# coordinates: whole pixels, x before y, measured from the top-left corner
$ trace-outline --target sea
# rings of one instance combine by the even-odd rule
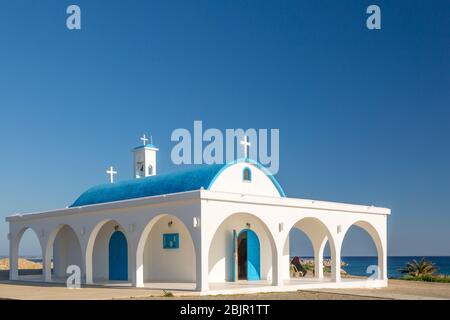
[[[415,260],[419,261],[420,259],[425,258],[435,264],[438,269],[436,273],[439,274],[450,275],[450,256],[388,256],[387,267],[388,278],[398,278],[403,276],[399,270],[405,267],[405,264],[409,261]],[[366,257],[360,256],[357,257],[354,256],[350,257],[342,257],[342,260],[349,265],[342,267],[348,274],[358,276],[369,276],[373,272],[367,273],[367,268],[371,265],[377,265],[377,257],[371,256]]]
[[[388,278],[399,278],[404,275],[399,270],[404,268],[407,262],[411,262],[415,260],[419,261],[423,258],[430,261],[438,268],[435,274],[450,275],[450,256],[388,256]],[[370,277],[373,273],[373,268],[369,268],[369,266],[377,266],[377,256],[345,256],[340,259],[347,264],[340,268],[344,269],[349,275]],[[314,259],[310,256],[302,256],[301,259]],[[330,259],[330,256],[324,256],[324,259]]]

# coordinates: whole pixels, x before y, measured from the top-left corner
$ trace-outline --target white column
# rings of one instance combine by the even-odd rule
[[[208,251],[203,244],[201,245],[196,247],[196,291],[208,291],[209,289],[208,278]],[[195,242],[194,245],[196,245]]]
[[[134,278],[132,278],[132,286],[140,288],[144,287],[143,267],[143,266],[144,265],[140,265],[140,266],[136,268],[136,270]]]
[[[387,266],[386,268],[387,262],[387,258],[386,254],[383,253],[383,254],[378,253],[378,275],[377,279],[380,280],[387,280]]]
[[[195,272],[196,286],[195,290],[204,292],[209,290],[208,275],[209,277],[209,254],[210,242],[212,238],[207,237],[208,222],[204,215],[202,211],[200,218],[200,224],[190,230],[195,252]]]
[[[315,278],[319,278],[320,279],[324,278],[323,269],[323,248],[322,250],[318,249],[314,249],[314,274]]]
[[[136,260],[137,254],[137,247],[136,245],[132,245],[131,248],[130,257],[130,261],[129,280],[130,280],[133,287],[137,287],[137,258]],[[142,282],[142,286],[143,288],[143,284]]]
[[[81,267],[80,265],[81,273],[81,282],[82,284],[86,284],[86,260],[85,247],[80,240],[81,254]]]
[[[324,277],[323,268],[323,255],[325,246],[327,242],[327,238],[324,234],[320,236],[312,237],[310,238],[312,242],[313,246],[314,254],[314,274],[315,278],[317,278],[321,279]]]
[[[282,286],[284,282],[283,279],[283,269],[285,266],[284,264],[285,260],[283,257],[282,250],[280,250],[280,246],[282,249],[282,245],[278,245],[278,248],[276,245],[275,247],[272,251],[273,276],[272,283],[273,286]],[[285,267],[287,267],[288,269],[289,265]]]
[[[50,282],[52,281],[51,268],[51,258],[53,249],[53,245],[50,245],[44,249],[43,256],[43,277],[45,282]]]
[[[19,275],[18,274],[18,253],[20,237],[15,235],[11,234],[9,239],[10,243],[10,253],[9,257],[10,265],[9,279],[12,280],[17,280]]]
[[[283,261],[282,269],[283,279],[286,280],[290,280],[290,252],[289,235],[288,235],[283,248],[283,253],[282,257]]]
[[[387,241],[386,237],[382,238],[378,242],[376,237],[372,236],[371,236],[373,240],[376,244],[377,249],[378,265],[378,275],[377,279],[380,280],[387,280],[387,257],[386,248],[385,243],[386,245]]]
[[[90,285],[94,284],[93,279],[93,275],[92,256],[92,250],[90,250],[87,247],[84,260],[85,266],[85,272],[86,280],[86,284]]]
[[[134,262],[135,260],[134,266],[132,263],[132,279],[131,277],[132,286],[141,288],[144,287],[144,274],[143,253],[143,249],[138,246],[136,250],[136,254],[133,258]]]
[[[136,246],[135,255],[134,259],[135,263],[132,270],[133,274],[132,280],[132,286],[137,287],[144,287],[144,254],[145,244],[147,240],[149,235],[149,231],[143,231],[141,236],[138,241]]]
[[[335,246],[334,249],[331,249],[331,268],[332,280],[335,282],[340,282],[341,280],[341,244],[336,244],[335,242]],[[330,242],[330,244],[330,249],[332,246]]]
[[[387,274],[387,257],[386,250],[384,250],[384,254],[383,254],[381,259],[379,258],[380,261],[382,261],[382,265],[380,266],[379,266],[381,274],[379,279],[386,280],[388,279]]]
[[[381,258],[379,253],[379,272],[381,272],[380,279],[384,280],[388,280],[387,273],[387,224],[387,216],[385,216],[383,227],[381,249],[382,251]],[[380,265],[381,262],[381,267]]]

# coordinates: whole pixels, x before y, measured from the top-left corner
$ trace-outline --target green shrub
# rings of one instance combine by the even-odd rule
[[[163,297],[174,297],[173,293],[169,291],[163,290]]]
[[[418,276],[406,275],[399,279],[405,280],[414,281],[435,282],[446,283],[450,283],[450,276],[446,275],[424,275]]]
[[[402,273],[413,277],[430,276],[434,274],[437,270],[437,268],[434,263],[425,259],[426,258],[423,258],[419,261],[413,259],[411,263],[411,261],[407,261],[405,267],[398,270]]]

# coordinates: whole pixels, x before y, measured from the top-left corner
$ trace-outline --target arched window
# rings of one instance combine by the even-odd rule
[[[246,167],[245,169],[244,167],[243,174],[243,181],[245,181],[250,182],[252,178],[251,176],[251,172],[250,168]]]
[[[148,168],[148,175],[153,175],[153,169],[152,165],[149,165]]]

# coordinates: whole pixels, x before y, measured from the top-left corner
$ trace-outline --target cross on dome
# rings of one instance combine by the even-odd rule
[[[247,159],[248,157],[248,149],[251,145],[251,144],[248,139],[248,136],[244,136],[244,140],[240,141],[240,143],[243,147],[244,158]]]
[[[110,166],[109,170],[106,171],[106,172],[110,177],[110,183],[114,183],[114,175],[118,174],[117,173],[117,171],[114,171],[113,166]]]

